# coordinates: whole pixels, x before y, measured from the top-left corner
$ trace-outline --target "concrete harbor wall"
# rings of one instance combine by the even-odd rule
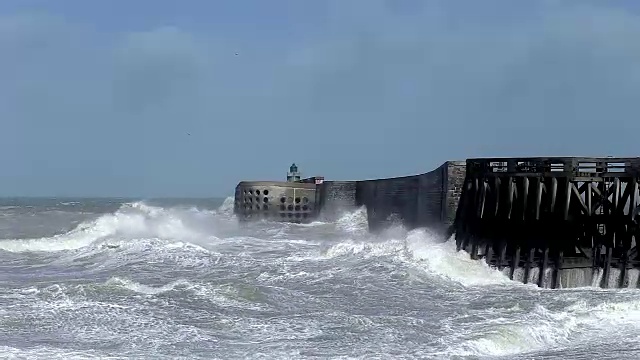
[[[312,221],[317,216],[316,199],[316,185],[312,183],[260,181],[243,181],[238,184],[235,191],[234,212],[242,221],[257,220],[286,221],[300,223]]]
[[[393,224],[401,224],[408,228],[425,227],[443,231],[449,229],[454,222],[465,174],[465,162],[449,161],[432,171],[422,174],[402,177],[356,181],[328,181],[321,178],[311,178],[293,182],[240,182],[236,188],[235,211],[241,220],[269,219],[278,221],[307,222],[315,220],[334,220],[346,212],[364,206],[367,212],[370,231],[377,231]]]
[[[439,231],[446,231],[454,222],[465,174],[465,162],[448,161],[433,171],[423,174],[403,177],[358,181],[356,183],[356,205],[365,206],[367,210],[368,221],[370,230],[375,231],[380,230],[393,224],[401,224],[410,229],[420,227],[427,227]]]

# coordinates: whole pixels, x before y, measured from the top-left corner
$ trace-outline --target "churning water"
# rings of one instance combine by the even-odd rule
[[[431,359],[492,358],[635,359],[640,358],[640,290],[584,288],[549,290],[509,280],[504,274],[455,251],[453,242],[443,242],[424,230],[407,231],[396,227],[374,236],[366,231],[366,216],[363,210],[345,214],[336,222],[301,225],[264,222],[240,225],[232,214],[232,198],[220,203],[132,202],[113,200],[17,200],[6,201],[0,212],[0,357],[54,359],[105,358],[308,359]]]

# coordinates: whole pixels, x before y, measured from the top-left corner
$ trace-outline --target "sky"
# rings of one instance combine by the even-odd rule
[[[231,195],[240,180],[284,180],[290,163],[297,163],[304,176],[321,175],[328,179],[358,179],[388,177],[428,172],[448,160],[500,156],[639,156],[640,121],[640,5],[635,1],[557,0],[526,1],[313,0],[110,0],[17,0],[0,2],[0,188],[0,196],[59,196],[214,197]]]

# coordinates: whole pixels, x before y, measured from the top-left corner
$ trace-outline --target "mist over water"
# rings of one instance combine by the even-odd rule
[[[81,199],[77,201],[50,200],[42,203],[13,203],[0,209],[0,355],[16,358],[67,359],[97,358],[318,359],[373,359],[554,358],[592,359],[606,357],[635,359],[640,355],[640,293],[638,289],[603,289],[588,286],[557,290],[543,289],[509,280],[502,272],[470,259],[467,253],[455,251],[455,242],[438,239],[426,229],[407,231],[398,226],[377,234],[368,234],[364,209],[342,215],[336,222],[317,222],[305,225],[265,222],[239,224],[232,213],[233,199],[215,202],[132,202]]]

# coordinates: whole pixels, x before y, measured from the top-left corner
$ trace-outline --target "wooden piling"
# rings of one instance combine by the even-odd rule
[[[544,280],[546,272],[546,270],[548,266],[549,253],[549,249],[547,246],[543,251],[542,257],[540,263],[539,271],[538,286],[540,287],[544,287],[545,285]]]
[[[603,276],[602,283],[601,287],[606,288],[608,288],[609,284],[610,270],[611,266],[612,254],[612,249],[609,245],[606,249],[606,253],[604,263]]]
[[[505,265],[506,257],[507,246],[507,242],[505,241],[501,241],[500,243],[500,247],[499,254],[497,262],[497,266],[500,271],[502,271]]]
[[[491,243],[487,243],[485,247],[485,251],[484,258],[485,256],[485,261],[489,266],[492,262],[493,258],[493,247]]]
[[[511,262],[510,276],[509,276],[513,281],[514,277],[514,274],[519,265],[520,259],[520,246],[518,245],[513,255]]]

